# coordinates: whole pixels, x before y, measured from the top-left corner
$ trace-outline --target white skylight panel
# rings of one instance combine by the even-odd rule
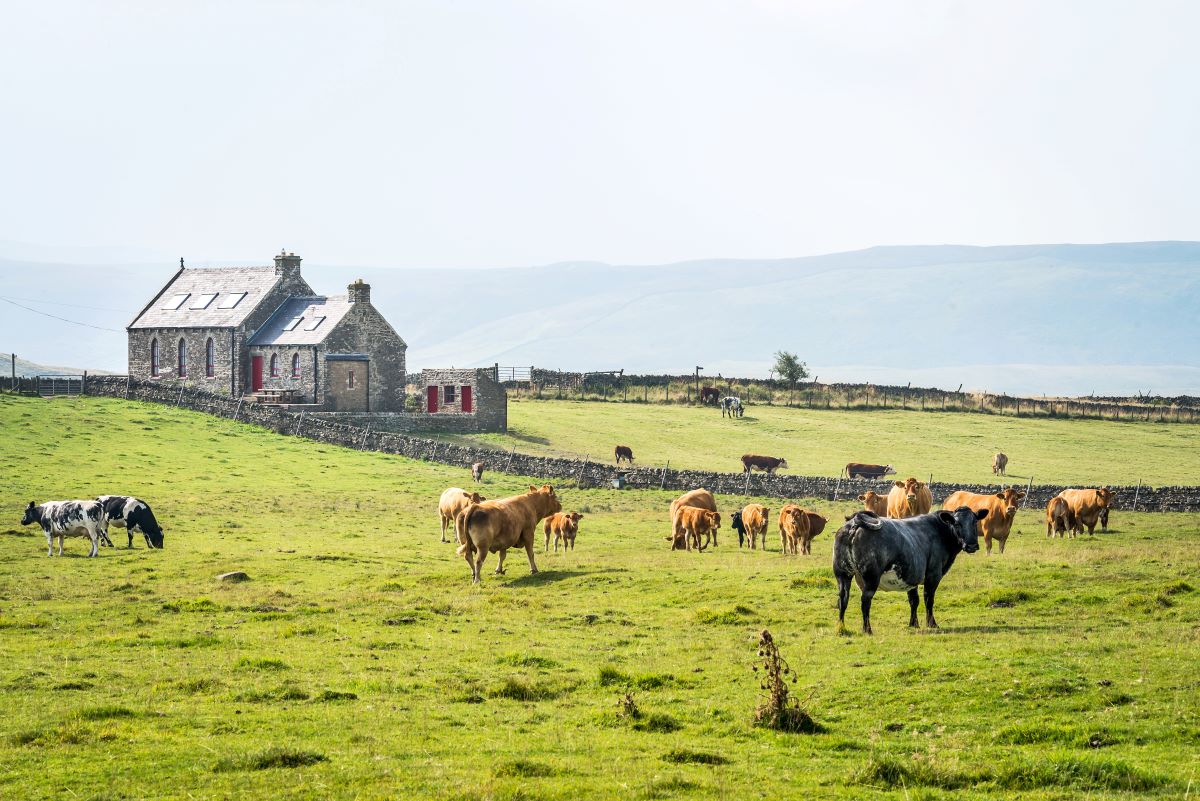
[[[218,306],[219,309],[227,310],[235,308],[247,294],[247,292],[235,292],[225,294]]]
[[[189,307],[192,310],[199,310],[206,309],[216,297],[218,293],[203,293],[196,296]]]
[[[161,308],[165,310],[178,310],[191,294],[189,293],[180,293],[172,296],[165,302]]]
[[[326,318],[325,316],[320,316],[314,318],[305,328],[306,331],[314,331],[323,323]]]
[[[283,330],[285,332],[294,330],[303,319],[302,315],[293,318],[284,326]]]

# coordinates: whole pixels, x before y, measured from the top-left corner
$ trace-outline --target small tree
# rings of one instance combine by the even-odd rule
[[[779,374],[780,378],[789,382],[790,387],[794,389],[797,383],[802,381],[810,375],[806,363],[800,361],[796,354],[781,350],[775,353],[774,371]]]

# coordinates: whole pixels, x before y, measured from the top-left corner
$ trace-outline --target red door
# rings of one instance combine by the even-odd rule
[[[257,392],[262,389],[263,383],[263,356],[252,356],[251,379],[252,391]]]
[[[427,389],[427,412],[434,413],[438,411],[438,406],[439,386],[429,386]]]
[[[469,386],[461,386],[461,412],[468,413],[472,412],[472,388]]]

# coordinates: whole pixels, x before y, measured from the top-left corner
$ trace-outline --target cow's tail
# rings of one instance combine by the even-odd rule
[[[471,502],[459,515],[456,520],[456,533],[460,543],[456,553],[461,556],[470,556],[475,550],[475,545],[470,536],[469,529],[473,518],[481,516],[485,512],[476,504]]]

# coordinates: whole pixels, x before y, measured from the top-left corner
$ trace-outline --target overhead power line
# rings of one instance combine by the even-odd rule
[[[68,319],[29,307],[16,302],[6,297],[0,296],[0,300],[4,301],[12,305],[34,313],[64,322],[94,329],[116,333],[125,333],[120,330],[91,324]]]

